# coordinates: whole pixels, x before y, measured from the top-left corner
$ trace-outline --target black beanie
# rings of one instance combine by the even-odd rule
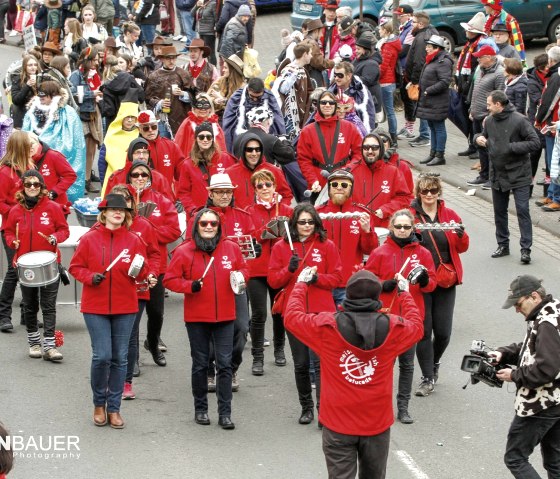
[[[195,131],[195,136],[202,132],[207,132],[211,133],[214,138],[214,133],[212,125],[210,122],[206,121],[196,126]]]
[[[361,270],[351,276],[346,285],[346,297],[349,299],[365,299],[367,298],[376,300],[378,299],[382,289],[381,283],[376,275],[366,270]]]
[[[140,160],[135,160],[132,164],[130,169],[127,175],[127,183],[131,184],[130,183],[130,176],[134,169],[142,165],[143,169],[147,170],[150,176],[150,180],[152,180],[152,170],[149,165],[145,162]]]
[[[26,179],[24,178],[34,177],[38,178],[39,182],[44,186],[45,186],[45,182],[43,177],[38,170],[32,169],[30,169],[23,173],[21,177],[22,181],[22,182]]]

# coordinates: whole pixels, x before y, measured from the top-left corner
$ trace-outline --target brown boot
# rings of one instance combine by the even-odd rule
[[[108,413],[108,417],[109,425],[113,428],[117,429],[121,429],[124,428],[124,421],[121,416],[119,412],[114,412],[112,413]]]
[[[107,423],[107,416],[105,406],[99,406],[94,408],[93,420],[95,425],[98,426],[105,426]]]

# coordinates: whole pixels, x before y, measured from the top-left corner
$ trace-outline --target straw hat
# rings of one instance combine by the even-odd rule
[[[479,12],[474,15],[472,19],[467,23],[461,22],[460,24],[465,31],[474,33],[485,34],[484,29],[485,24],[486,20],[485,16],[483,12]]]
[[[210,185],[206,188],[207,190],[222,189],[234,189],[238,187],[233,185],[230,176],[226,173],[219,173],[211,176]]]

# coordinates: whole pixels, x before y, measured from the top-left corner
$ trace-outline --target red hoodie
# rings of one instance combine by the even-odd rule
[[[147,257],[145,244],[136,234],[123,227],[113,230],[107,229],[104,225],[97,223],[85,234],[81,238],[70,264],[69,271],[75,279],[83,284],[80,312],[104,315],[129,314],[138,312],[138,302],[135,279],[127,275],[130,264],[136,254]],[[109,272],[104,273],[106,278],[98,285],[93,285],[93,274],[102,273],[123,250],[126,252]],[[145,276],[146,267],[136,280],[141,281]]]
[[[396,77],[395,70],[396,64],[399,60],[399,55],[402,49],[401,43],[398,36],[383,43],[381,49],[382,62],[380,64],[380,73],[379,84],[392,84],[396,83]]]
[[[5,227],[10,209],[16,204],[15,195],[18,191],[22,189],[22,184],[20,176],[22,174],[16,172],[8,165],[4,165],[0,167],[0,213],[2,217],[2,221],[0,231],[5,229]]]
[[[52,245],[38,233],[40,232],[47,236],[53,235],[56,239],[58,244],[64,242],[69,236],[69,228],[61,206],[57,203],[45,196],[40,199],[35,207],[30,210],[18,203],[10,211],[5,229],[6,244],[13,249],[13,243],[16,239],[16,225],[18,225],[18,236],[20,244],[14,257],[14,264],[21,255],[30,252],[44,250],[57,253],[58,261],[60,263],[60,253],[57,247]]]
[[[172,188],[171,195],[175,199],[175,181],[179,181],[180,169],[185,157],[176,143],[162,136],[158,135],[155,140],[148,140],[148,149],[150,153],[150,159],[155,170],[162,174]]]
[[[321,404],[319,420],[328,428],[340,434],[363,436],[377,435],[387,430],[394,423],[394,415],[392,407],[393,385],[393,369],[396,358],[420,340],[423,335],[423,324],[418,308],[409,293],[401,293],[401,302],[407,313],[404,319],[392,314],[389,315],[390,323],[388,335],[384,342],[377,348],[370,350],[362,350],[348,343],[338,330],[334,313],[306,314],[306,298],[311,288],[303,283],[297,283],[290,297],[284,319],[286,328],[311,349],[318,354],[321,362]]]
[[[320,174],[325,162],[315,124],[319,125],[323,134],[327,153],[330,154],[337,121],[340,121],[340,129],[333,163],[337,165],[334,169],[342,168],[346,163],[355,162],[361,159],[361,150],[362,138],[356,126],[345,120],[339,120],[336,115],[327,119],[316,113],[314,117],[316,123],[309,124],[302,129],[297,148],[297,160],[302,173],[310,189],[314,181],[318,181],[322,187],[326,184],[326,179]]]
[[[161,173],[153,169],[152,170],[152,183],[151,187],[156,191],[164,195],[169,200],[174,203],[175,199],[170,183],[167,180]],[[128,161],[125,164],[124,168],[118,170],[112,173],[108,180],[106,189],[105,190],[105,195],[110,193],[113,187],[120,184],[127,184],[127,176],[133,163]]]
[[[175,136],[175,143],[185,157],[186,158],[190,156],[195,140],[195,130],[198,125],[204,122],[208,122],[212,124],[213,132],[216,145],[219,147],[220,151],[225,152],[227,151],[224,134],[222,129],[219,124],[217,115],[213,115],[206,119],[199,118],[191,111],[183,121],[180,126]]]
[[[389,164],[394,166],[400,171],[404,178],[412,197],[414,190],[414,180],[412,172],[412,163],[405,159],[401,158],[399,154],[395,152],[391,156],[388,161]]]
[[[197,248],[193,240],[186,241],[175,249],[167,272],[163,280],[164,286],[173,292],[184,293],[184,322],[214,322],[231,321],[236,319],[235,302],[235,297],[230,284],[230,273],[234,271],[241,271],[246,283],[249,279],[247,266],[238,245],[234,242],[222,237],[212,254],[208,254]],[[192,282],[201,278],[212,256],[214,260],[204,279],[201,291],[192,293]]]

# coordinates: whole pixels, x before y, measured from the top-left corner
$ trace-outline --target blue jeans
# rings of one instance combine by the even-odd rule
[[[445,152],[446,143],[447,139],[447,135],[445,123],[445,120],[426,120],[430,130],[431,144],[431,149],[437,152]]]
[[[156,29],[156,25],[150,24],[142,24],[144,25],[139,25],[141,30],[141,36],[139,40],[140,43],[136,42],[140,47],[144,42],[145,44],[152,43],[155,37]],[[151,48],[148,48],[150,55],[152,52]]]
[[[396,88],[396,84],[391,84],[386,86],[382,86],[381,88],[383,104],[387,118],[389,131],[390,134],[397,134],[397,120],[396,115],[394,109],[394,93]]]
[[[232,364],[231,366],[233,344],[234,321],[210,322],[189,322],[185,323],[189,339],[192,360],[191,381],[192,392],[194,400],[195,413],[208,412],[208,367],[211,343],[213,344],[217,370],[216,392],[218,403],[218,412],[220,417],[231,415],[232,386]]]
[[[419,133],[419,137],[429,139],[430,137],[430,129],[428,124],[428,120],[420,119]]]
[[[94,406],[99,407],[107,405],[107,412],[119,412],[127,367],[128,345],[136,313],[116,315],[103,315],[84,313],[84,318],[90,335],[92,350],[91,377],[91,384]]]
[[[554,148],[555,137],[549,135],[545,135],[545,157],[547,169],[549,172],[550,170],[553,150]],[[551,182],[548,188],[547,197],[551,199],[556,203],[560,203],[560,186]]]
[[[337,288],[334,288],[332,292],[333,299],[334,301],[336,306],[340,305],[346,298],[346,288],[342,288],[341,287]]]
[[[196,33],[193,28],[193,18],[190,11],[177,10],[178,15],[182,26],[184,30],[187,39],[185,43],[185,48],[190,46],[192,40],[196,37]]]
[[[145,300],[138,300],[139,311],[136,314],[129,341],[127,360],[126,382],[132,383],[133,379],[134,367],[139,358],[139,326],[147,301]]]

